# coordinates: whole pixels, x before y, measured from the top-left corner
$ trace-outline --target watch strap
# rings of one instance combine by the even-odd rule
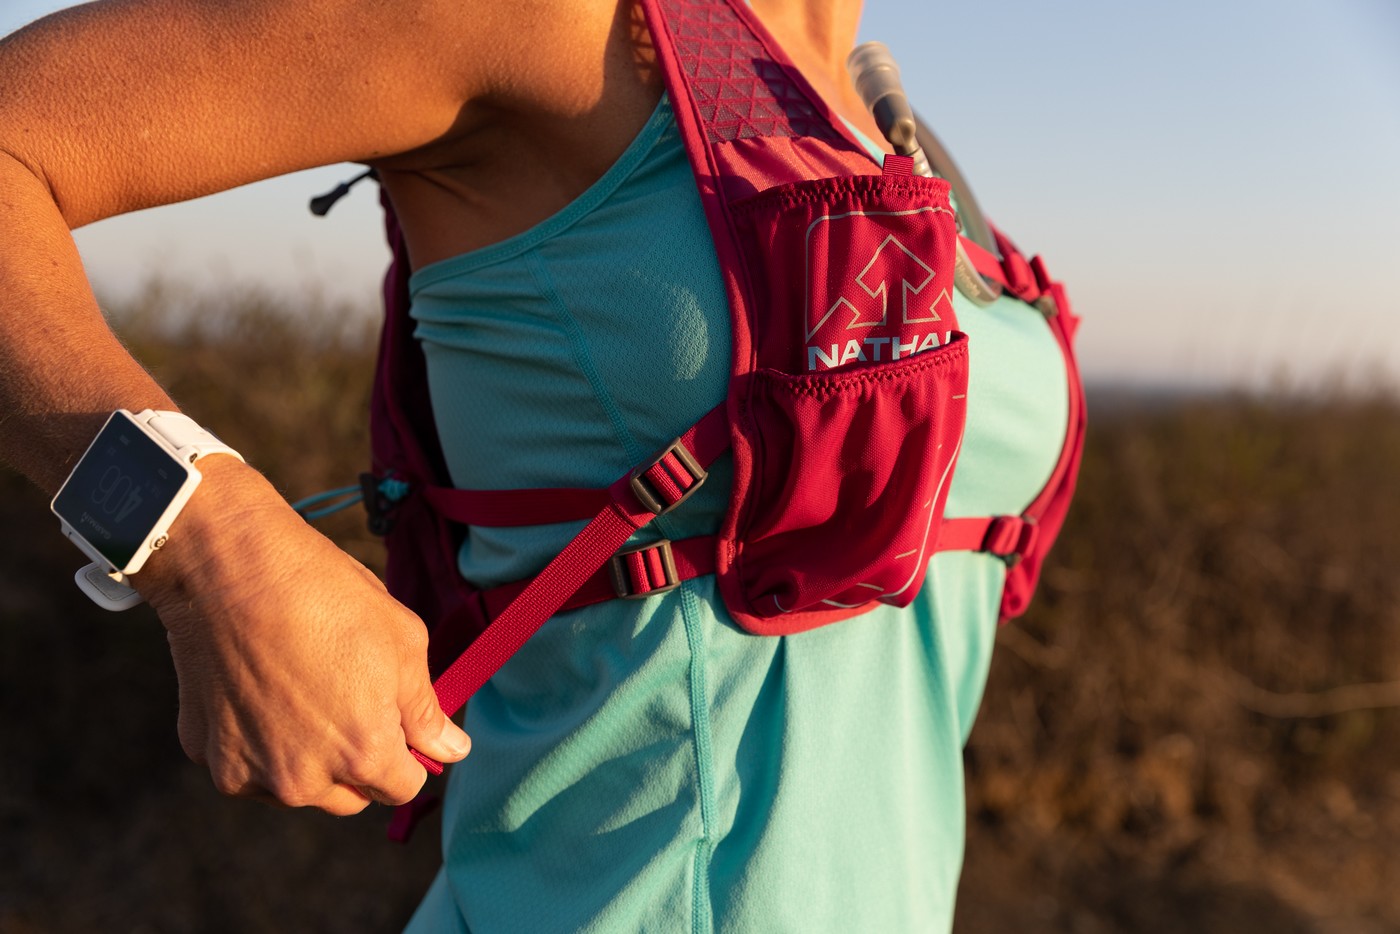
[[[136,420],[146,426],[168,446],[177,458],[191,464],[201,458],[217,453],[228,454],[243,462],[242,457],[236,450],[224,443],[215,435],[184,414],[171,411],[160,411],[147,409],[135,416]]]
[[[145,601],[142,595],[134,589],[117,579],[104,563],[92,563],[81,568],[75,575],[75,581],[81,591],[103,609],[114,612],[120,612],[131,608]]]

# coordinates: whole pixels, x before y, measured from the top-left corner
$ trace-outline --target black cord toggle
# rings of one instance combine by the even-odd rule
[[[377,179],[377,172],[373,169],[369,169],[354,178],[339,184],[334,190],[312,199],[309,204],[309,209],[315,216],[322,217],[326,216],[335,205],[350,192],[355,185],[367,178],[373,177]]]

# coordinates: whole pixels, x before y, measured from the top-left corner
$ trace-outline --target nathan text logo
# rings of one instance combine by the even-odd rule
[[[811,345],[807,347],[809,372],[841,366],[854,362],[876,362],[893,361],[942,346],[948,340],[948,332],[929,331],[922,334],[911,335],[911,339],[906,342],[897,337],[869,337],[859,340],[853,338],[842,343],[834,343],[827,347]]]
[[[893,361],[942,346],[948,339],[953,316],[949,281],[940,283],[934,268],[897,236],[863,213],[823,217],[808,230],[808,270],[826,269],[825,291],[820,280],[809,284],[805,341],[808,372],[859,362]],[[846,257],[866,260],[854,275],[839,270],[852,268]],[[868,252],[851,256],[862,242]],[[872,252],[868,245],[883,233]]]

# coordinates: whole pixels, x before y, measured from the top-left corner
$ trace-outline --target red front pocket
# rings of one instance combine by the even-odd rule
[[[968,357],[967,336],[957,331],[951,300],[957,229],[942,180],[888,176],[860,176],[785,185],[736,205],[733,214],[753,300],[737,334],[732,414],[736,489],[720,553],[720,583],[728,608],[742,626],[763,634],[790,633],[846,618],[877,602],[906,606],[918,593],[938,532],[965,422]]]
[[[944,344],[957,325],[952,303],[957,222],[948,202],[948,187],[943,180],[904,176],[852,176],[791,184],[750,198],[735,207],[734,215],[754,300],[745,321],[741,344],[751,371],[769,368],[788,373],[816,372],[899,360]]]
[[[748,613],[786,628],[797,622],[773,618],[817,612],[852,610],[875,601],[904,606],[917,595],[938,531],[965,423],[968,340],[956,331],[951,342],[940,349],[885,366],[832,374],[790,375],[766,369],[755,374],[751,400],[757,431],[752,484],[746,494],[735,567]]]

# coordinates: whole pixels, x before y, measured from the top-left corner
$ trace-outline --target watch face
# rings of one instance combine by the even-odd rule
[[[53,510],[118,570],[127,566],[190,477],[190,471],[122,412],[111,417],[53,501]]]

